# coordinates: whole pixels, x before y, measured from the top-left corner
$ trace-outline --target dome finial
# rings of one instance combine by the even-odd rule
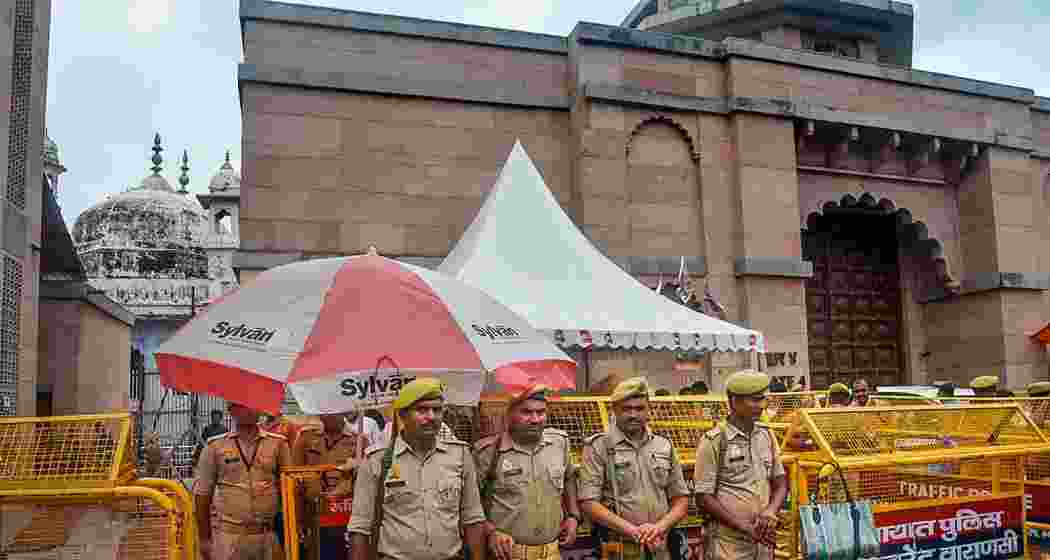
[[[188,151],[185,149],[182,157],[182,164],[180,168],[182,172],[178,180],[180,187],[179,194],[186,194],[189,192],[186,188],[189,182],[188,172],[189,168],[188,163]]]
[[[163,163],[163,159],[160,154],[164,150],[161,146],[161,138],[158,131],[154,139],[154,145],[152,149],[154,153],[151,160],[154,165],[151,169],[152,169],[154,175],[159,175],[162,169],[161,164]]]
[[[225,152],[225,163],[229,164],[230,162],[230,150],[227,149]]]

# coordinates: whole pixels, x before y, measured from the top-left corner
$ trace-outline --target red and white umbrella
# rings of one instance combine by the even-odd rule
[[[279,411],[287,385],[305,413],[334,413],[390,403],[403,385],[418,376],[437,376],[448,383],[448,401],[453,404],[475,404],[490,372],[496,383],[514,387],[537,382],[568,389],[575,385],[575,362],[508,308],[482,292],[444,274],[371,254],[359,256],[304,261],[267,270],[190,321],[158,349],[156,356],[162,384],[175,390],[208,393],[266,411]]]

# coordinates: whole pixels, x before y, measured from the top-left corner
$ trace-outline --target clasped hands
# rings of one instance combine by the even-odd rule
[[[773,548],[776,544],[776,531],[778,520],[776,513],[772,511],[766,510],[755,516],[749,531],[751,538],[756,542]]]

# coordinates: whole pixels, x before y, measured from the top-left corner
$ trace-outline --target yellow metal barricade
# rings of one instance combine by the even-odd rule
[[[881,558],[912,554],[940,558],[979,558],[984,549],[1002,551],[998,559],[1023,555],[1025,528],[1025,462],[1035,454],[1050,452],[1050,442],[1016,403],[961,406],[908,406],[803,410],[788,432],[788,441],[797,432],[805,431],[816,443],[816,449],[800,452],[792,484],[799,504],[843,502],[846,498],[871,501],[880,540]]]
[[[0,418],[0,558],[80,557],[146,560],[179,560],[196,558],[197,551],[191,498],[182,486],[166,481],[137,479],[131,443],[131,417],[128,413],[37,418]]]
[[[345,542],[345,528],[350,518],[352,499],[352,482],[334,465],[283,467],[281,475],[281,492],[284,509],[284,536],[286,560],[318,560],[331,556],[333,547],[341,549],[339,545]],[[344,554],[337,558],[346,558]]]

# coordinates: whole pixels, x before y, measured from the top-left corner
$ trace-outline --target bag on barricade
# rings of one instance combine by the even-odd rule
[[[838,474],[846,497],[845,502],[800,506],[800,514],[802,525],[803,548],[806,555],[806,560],[854,560],[879,556],[879,544],[878,533],[875,527],[870,501],[853,501],[850,495],[848,484],[839,466],[831,465]]]

